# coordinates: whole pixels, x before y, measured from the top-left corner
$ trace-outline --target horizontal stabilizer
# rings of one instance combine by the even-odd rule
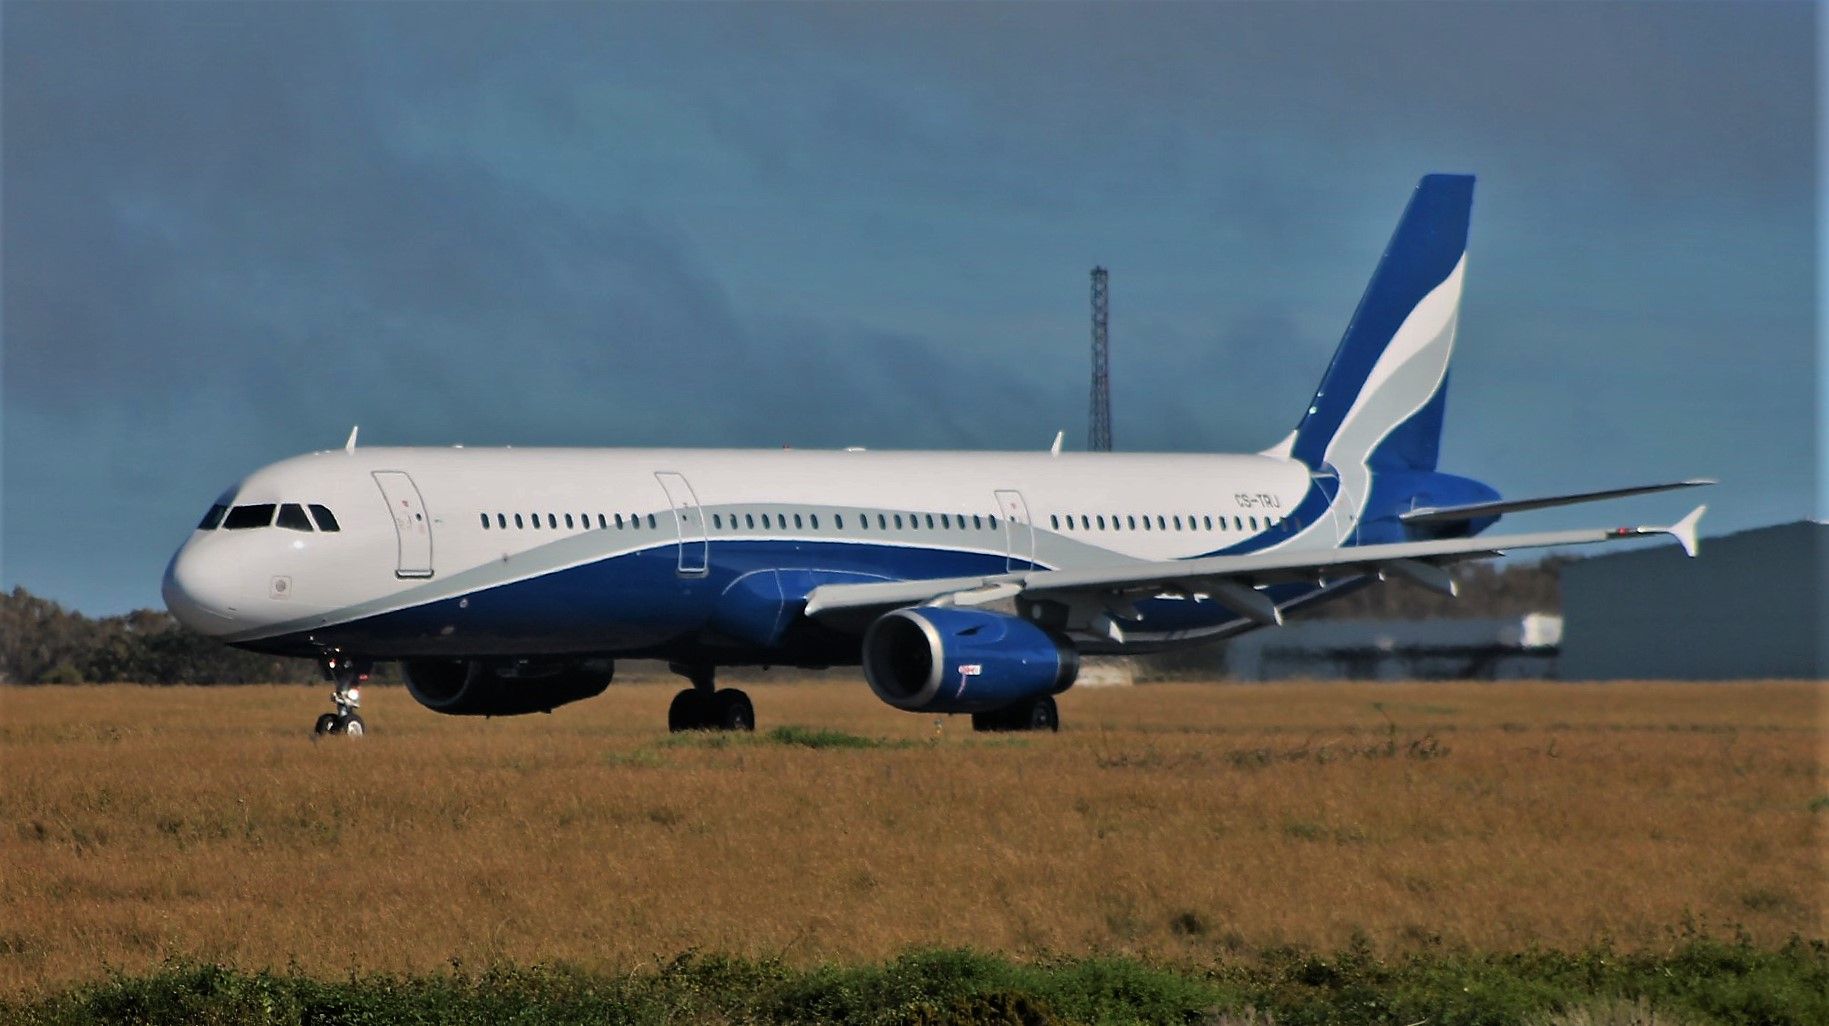
[[[1690,479],[1684,481],[1519,500],[1508,500],[1440,507],[1423,507],[1400,514],[1398,519],[1407,524],[1461,521],[1518,512],[1715,484],[1714,479]]]

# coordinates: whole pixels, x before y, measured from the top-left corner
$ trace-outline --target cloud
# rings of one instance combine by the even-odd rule
[[[152,601],[169,543],[228,479],[271,459],[338,442],[356,421],[372,442],[1042,447],[1057,427],[1084,436],[1086,267],[1113,267],[1115,414],[1121,447],[1188,449],[1268,446],[1300,412],[1417,172],[1446,164],[1481,170],[1474,266],[1447,452],[1520,488],[1573,459],[1604,477],[1650,463],[1725,463],[1759,440],[1808,432],[1811,343],[1813,44],[1807,6],[1183,6],[551,7],[49,4],[9,7],[4,41],[5,578],[88,604]],[[1796,507],[1781,467],[1775,478],[1759,509]],[[1736,338],[1751,330],[1764,358],[1739,362]],[[1635,441],[1594,454],[1594,436]]]

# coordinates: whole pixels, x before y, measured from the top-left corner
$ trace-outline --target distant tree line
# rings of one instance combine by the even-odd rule
[[[36,684],[104,682],[134,682],[164,684],[218,684],[317,681],[318,671],[310,660],[266,656],[234,649],[186,629],[166,612],[144,609],[119,616],[92,618],[16,587],[10,594],[0,592],[0,683]]]
[[[1518,617],[1531,613],[1560,613],[1560,568],[1572,561],[1567,557],[1552,557],[1530,564],[1463,563],[1452,572],[1460,590],[1458,597],[1449,597],[1396,578],[1324,604],[1302,615],[1306,618],[1419,620],[1434,619],[1493,619]]]

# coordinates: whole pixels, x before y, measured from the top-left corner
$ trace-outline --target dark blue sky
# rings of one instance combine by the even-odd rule
[[[1087,269],[1111,267],[1115,437],[1122,450],[1253,450],[1293,427],[1417,176],[1433,169],[1481,175],[1443,465],[1519,495],[1709,474],[1727,482],[1709,496],[1713,532],[1818,514],[1817,189],[1817,11],[1800,4],[546,6],[8,3],[4,9],[4,493],[0,579],[97,613],[155,604],[162,565],[218,491],[257,465],[340,442],[359,421],[364,442],[1042,448],[1060,427],[1082,445],[1086,429]],[[1530,516],[1539,527],[1679,515],[1682,497]]]

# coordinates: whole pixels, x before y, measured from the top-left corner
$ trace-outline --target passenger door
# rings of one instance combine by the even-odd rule
[[[408,474],[400,471],[377,471],[372,474],[382,493],[395,526],[398,550],[396,576],[404,579],[433,577],[433,560],[431,526],[420,492]]]
[[[1029,514],[1021,493],[1015,490],[996,490],[995,494],[999,515],[1003,518],[1006,541],[1006,570],[1011,571],[1028,568],[1033,565],[1035,539]]]
[[[1334,544],[1338,547],[1356,543],[1358,527],[1356,496],[1352,494],[1335,468],[1325,463],[1322,468],[1311,473],[1311,478],[1315,484],[1330,501],[1326,515],[1333,526]]]
[[[677,573],[683,576],[701,576],[708,572],[708,540],[705,519],[693,490],[683,475],[673,472],[657,472],[655,476],[665,492],[675,516],[679,542]]]

